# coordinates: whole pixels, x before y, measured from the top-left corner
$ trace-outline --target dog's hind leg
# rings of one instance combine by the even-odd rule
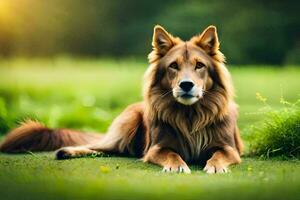
[[[146,132],[145,127],[143,121],[143,103],[138,103],[129,106],[114,120],[107,133],[99,142],[92,144],[82,146],[72,147],[66,147],[59,149],[56,153],[56,159],[65,159],[79,157],[99,152],[120,154],[128,156],[142,157],[145,148],[147,144],[148,139],[145,133]]]

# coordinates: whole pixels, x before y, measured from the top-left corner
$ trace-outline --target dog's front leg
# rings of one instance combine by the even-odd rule
[[[143,159],[144,162],[149,162],[163,167],[163,171],[166,172],[170,172],[187,173],[191,173],[191,171],[187,165],[180,156],[176,153],[170,150],[170,149],[159,147],[159,145],[155,145],[150,148],[146,154]]]
[[[212,156],[207,162],[205,168],[204,166],[204,171],[209,174],[218,173],[224,173],[228,172],[228,166],[232,164],[237,164],[241,162],[241,159],[237,150],[229,146],[225,146],[220,150],[216,151]]]

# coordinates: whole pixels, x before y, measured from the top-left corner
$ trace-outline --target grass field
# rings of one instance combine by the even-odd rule
[[[0,199],[120,199],[167,199],[171,198],[186,199],[300,199],[300,160],[264,160],[257,158],[244,157],[244,162],[240,165],[231,168],[231,173],[224,175],[205,175],[198,166],[192,166],[192,175],[172,174],[165,174],[160,172],[160,168],[149,164],[144,164],[136,159],[110,157],[100,158],[85,158],[62,161],[55,161],[52,152],[47,153],[12,155],[0,154]],[[17,59],[0,62],[0,131],[2,135],[17,124],[15,123],[26,118],[35,118],[52,127],[67,127],[90,131],[104,132],[114,117],[129,104],[142,99],[141,92],[142,75],[147,66],[145,62],[130,60],[125,61],[56,59],[52,60],[27,60]],[[233,78],[237,95],[236,99],[240,107],[239,124],[243,138],[248,134],[247,129],[263,118],[264,109],[266,105],[256,99],[256,92],[267,98],[267,104],[275,109],[283,107],[279,100],[282,96],[291,103],[299,99],[300,89],[300,68],[292,67],[280,68],[260,66],[249,66],[241,68],[236,66],[230,68]]]

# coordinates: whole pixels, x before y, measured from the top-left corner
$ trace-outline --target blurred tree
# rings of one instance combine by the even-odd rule
[[[44,0],[0,0],[0,55],[5,56],[13,55],[32,56],[53,56],[64,54],[78,56],[144,56],[151,51],[151,38],[153,26],[157,24],[161,24],[174,34],[186,39],[196,33],[200,33],[206,26],[213,24],[218,27],[221,43],[221,47],[227,57],[229,63],[238,64],[269,64],[300,63],[297,55],[300,51],[300,18],[298,13],[300,2],[291,0],[286,1],[276,0],[246,0],[242,1],[234,0],[185,0],[181,1],[177,0],[154,0],[150,1],[128,0],[54,0],[50,1]]]

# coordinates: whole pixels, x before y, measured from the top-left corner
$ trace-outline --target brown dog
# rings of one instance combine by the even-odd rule
[[[201,34],[196,36],[185,42],[169,34],[160,26],[155,26],[152,45],[153,49],[149,56],[150,65],[145,74],[144,95],[144,101],[131,105],[114,120],[107,134],[103,136],[78,132],[65,129],[50,129],[36,122],[30,121],[13,130],[6,138],[0,147],[0,151],[10,153],[26,151],[45,151],[59,149],[56,154],[57,159],[64,159],[82,156],[98,152],[115,153],[120,155],[140,157],[145,161],[162,166],[164,172],[179,172],[190,173],[190,169],[185,162],[205,165],[204,170],[208,173],[220,173],[227,172],[228,165],[242,162],[240,156],[243,146],[237,125],[237,107],[233,100],[233,89],[230,75],[224,64],[225,58],[219,50],[219,43],[215,26],[210,26]]]

